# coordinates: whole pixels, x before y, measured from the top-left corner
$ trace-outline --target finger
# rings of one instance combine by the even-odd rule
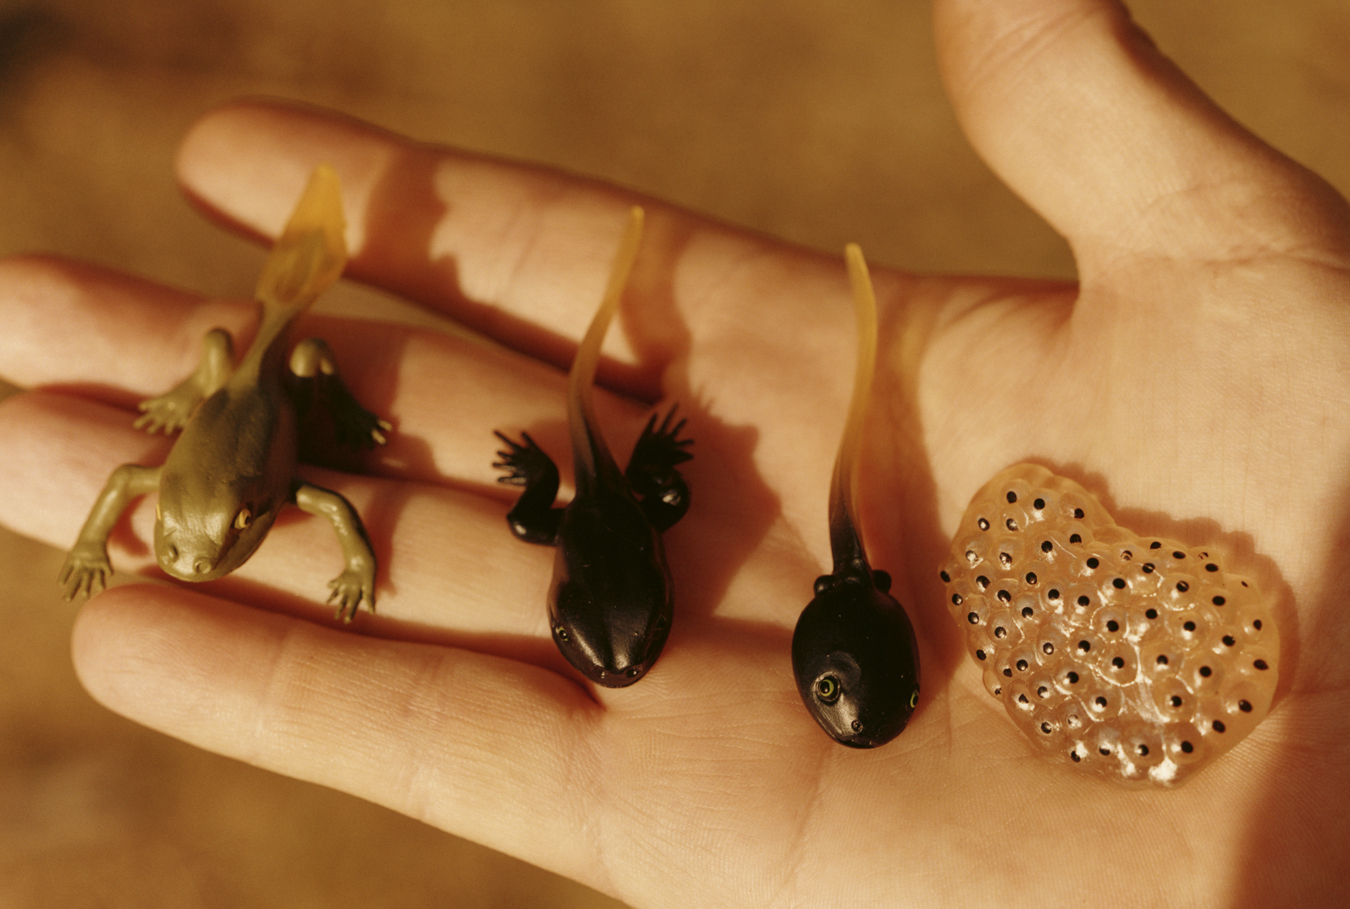
[[[598,709],[577,686],[552,673],[496,657],[430,646],[374,640],[242,607],[200,593],[142,586],[116,588],[88,605],[75,625],[73,650],[76,668],[85,687],[109,708],[196,745],[270,769],[352,793],[544,866],[583,878],[596,865],[589,838],[576,836],[588,800],[586,741],[598,722]]]
[[[1318,178],[1289,161],[1241,128],[1158,51],[1117,0],[936,0],[935,19],[941,68],[959,117],[977,150],[1002,178],[1072,242],[1085,281],[1123,254],[1224,261],[1278,251],[1345,261],[1346,205]]]
[[[705,342],[724,359],[726,347],[764,338],[767,324],[810,327],[819,318],[821,298],[834,291],[839,262],[793,253],[613,187],[539,168],[506,163],[413,142],[334,115],[275,104],[240,103],[210,113],[186,136],[179,157],[179,175],[187,191],[215,216],[258,235],[273,236],[310,168],[318,161],[333,161],[343,181],[354,275],[441,310],[505,344],[565,368],[600,298],[629,207],[639,201],[648,208],[647,226],[618,329],[606,337],[606,356],[638,369],[626,372],[602,367],[601,380],[650,399],[659,394],[663,370]]]
[[[565,380],[559,371],[512,352],[431,330],[342,319],[309,318],[298,331],[315,331],[334,348],[344,382],[365,406],[396,421],[388,444],[360,457],[359,462],[382,474],[422,480],[494,484],[494,429],[528,429],[553,451],[565,450],[563,411]],[[256,306],[242,302],[209,300],[93,266],[43,257],[16,257],[0,261],[0,321],[10,327],[0,340],[0,359],[7,379],[24,387],[62,387],[125,408],[174,386],[195,367],[206,331],[221,325],[241,339],[235,349],[245,350],[256,319]],[[624,452],[639,433],[648,409],[601,391],[595,401],[616,451]]]

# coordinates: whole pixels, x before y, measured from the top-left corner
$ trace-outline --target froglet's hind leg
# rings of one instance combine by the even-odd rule
[[[676,407],[672,406],[658,426],[656,413],[651,416],[634,448],[625,473],[625,477],[651,523],[660,531],[664,531],[679,521],[687,511],[690,503],[688,486],[675,466],[694,457],[686,448],[693,443],[693,439],[680,439],[679,434],[685,425],[685,419],[675,420]]]
[[[340,378],[335,357],[329,345],[320,338],[308,338],[296,345],[291,353],[289,367],[293,375],[301,381],[302,399],[309,401],[316,400],[326,408],[333,422],[335,437],[340,444],[353,449],[369,449],[387,442],[387,434],[392,428],[391,424],[365,409],[355,398]]]
[[[552,507],[560,484],[559,474],[555,464],[527,433],[522,432],[522,442],[518,443],[500,432],[495,432],[496,437],[508,447],[498,452],[499,460],[492,465],[507,472],[497,482],[526,487],[506,518],[514,534],[523,541],[552,546],[556,541],[564,509]]]
[[[234,366],[234,354],[231,336],[224,329],[214,328],[204,337],[202,357],[193,373],[168,392],[140,403],[138,407],[142,414],[134,423],[135,427],[154,433],[160,430],[171,433],[182,428],[200,403],[224,385]]]
[[[329,582],[330,594],[328,601],[337,603],[336,617],[345,623],[352,621],[363,599],[373,613],[375,609],[374,589],[376,570],[376,561],[367,535],[359,516],[351,504],[338,493],[303,482],[297,482],[294,497],[296,505],[307,513],[326,518],[334,528],[344,557],[345,569],[340,575]]]

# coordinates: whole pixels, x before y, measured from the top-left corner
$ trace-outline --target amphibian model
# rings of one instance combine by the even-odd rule
[[[342,496],[297,478],[297,405],[322,399],[332,416],[338,441],[361,448],[384,442],[389,425],[362,408],[339,380],[332,350],[316,337],[298,343],[287,359],[291,326],[321,293],[337,281],[347,261],[340,190],[335,171],[323,165],[316,169],[286,228],[269,254],[256,293],[263,314],[257,336],[246,355],[235,366],[230,334],[219,328],[206,335],[203,355],[194,373],[168,393],[142,403],[136,425],[150,432],[183,430],[160,468],[125,464],[113,471],[59,574],[67,598],[100,592],[112,571],[105,545],[113,527],[133,498],[158,490],[153,546],[160,568],[176,579],[195,582],[219,578],[242,565],[262,542],[282,506],[289,503],[332,522],[345,559],[345,570],[328,585],[340,619],[350,621],[363,600],[374,609],[375,560],[358,514]]]
[[[1022,462],[999,473],[974,495],[941,571],[951,613],[966,631],[968,651],[983,671],[985,686],[1041,754],[1081,772],[1130,785],[1175,786],[1238,743],[1268,714],[1277,681],[1280,641],[1269,603],[1253,579],[1236,574],[1217,550],[1159,537],[1140,537],[1118,525],[1104,507],[1082,486],[1039,465]]]
[[[624,687],[638,680],[651,668],[665,644],[672,621],[672,588],[661,533],[676,523],[689,508],[689,489],[675,466],[693,457],[684,449],[691,441],[677,438],[685,421],[673,422],[674,408],[658,426],[653,415],[635,446],[626,470],[621,472],[600,433],[591,400],[591,390],[605,333],[619,302],[640,241],[643,211],[634,207],[610,275],[605,296],[578,348],[568,379],[567,407],[575,475],[575,495],[567,507],[554,507],[560,476],[554,463],[526,433],[518,443],[499,432],[495,434],[507,447],[494,465],[507,471],[498,481],[525,487],[507,517],[513,533],[523,541],[555,546],[554,570],[548,597],[549,622],[555,642],[568,661],[590,681],[606,687]]]
[[[857,530],[854,475],[876,355],[877,333],[876,303],[860,248],[850,243],[845,251],[859,323],[858,358],[849,414],[836,460],[830,492],[829,519],[833,572],[814,581],[814,598],[798,618],[792,641],[793,670],[800,695],[815,720],[835,740],[850,747],[874,747],[890,741],[904,729],[917,705],[919,689],[919,656],[913,626],[901,605],[889,593],[891,578],[886,572],[872,569]]]

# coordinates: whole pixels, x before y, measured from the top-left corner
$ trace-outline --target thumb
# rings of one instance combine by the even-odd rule
[[[1348,218],[1344,201],[1322,180],[1271,149],[1232,120],[1155,47],[1118,0],[936,0],[934,15],[940,66],[959,119],[976,149],[1002,179],[1066,237],[1074,249],[1084,282],[1122,256],[1228,261],[1279,252],[1345,262]]]

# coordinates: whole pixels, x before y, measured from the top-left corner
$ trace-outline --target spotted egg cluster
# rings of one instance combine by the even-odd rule
[[[1174,786],[1246,737],[1268,712],[1276,682],[1280,640],[1268,604],[1252,580],[1228,572],[1217,553],[1164,539],[1138,536],[1116,525],[1104,508],[1080,485],[1037,465],[1019,464],[1000,473],[973,497],[941,572],[952,615],[967,632],[968,651],[982,668],[985,686],[1038,749],[1083,771],[1128,783]]]

